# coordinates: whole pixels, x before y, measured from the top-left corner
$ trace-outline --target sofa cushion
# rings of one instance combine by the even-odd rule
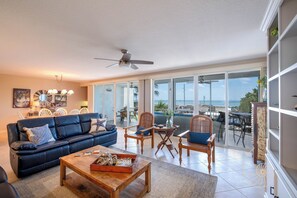
[[[15,141],[17,142],[13,142],[10,146],[12,149],[17,150],[33,150],[37,149],[37,146],[33,143],[29,141]]]
[[[26,136],[26,132],[23,128],[25,127],[30,128],[36,127],[43,126],[46,124],[48,124],[49,130],[50,128],[52,134],[55,139],[57,139],[56,129],[55,126],[55,122],[53,117],[48,117],[50,118],[40,118],[26,119],[17,121],[18,129],[21,133],[20,134],[20,140],[23,141],[28,141],[27,134]]]
[[[4,169],[0,166],[0,183],[7,182],[7,175]]]
[[[68,145],[68,142],[66,141],[60,140],[56,140],[58,141],[50,142],[42,145],[36,146],[38,147],[34,150],[20,150],[15,152],[20,155],[27,154],[32,154],[41,152],[52,149],[67,145]]]
[[[5,198],[18,198],[19,196],[17,192],[13,186],[9,183],[1,183],[0,186],[0,197]]]
[[[101,114],[95,113],[89,113],[85,114],[80,114],[79,116],[80,120],[83,133],[88,133],[90,131],[91,125],[91,119],[93,118],[97,119],[95,118],[101,118],[102,116]]]
[[[106,118],[100,119],[102,118],[94,119],[92,117],[91,122],[91,126],[90,133],[104,131],[106,131],[105,125],[106,127],[107,120]]]
[[[88,139],[93,138],[93,136],[88,134],[84,134],[82,135],[74,136],[63,139],[63,141],[66,141],[70,144],[81,141]]]
[[[37,145],[41,145],[50,142],[55,141],[48,126],[48,124],[46,124],[46,125],[38,127],[29,128],[25,127],[23,129],[25,130],[28,137],[29,141]]]
[[[82,134],[82,131],[80,123],[79,116],[77,115],[66,115],[68,116],[63,116],[55,117],[56,126],[57,130],[57,135],[58,139],[62,139],[73,136]]]
[[[106,135],[113,132],[114,131],[106,131],[100,132],[102,131],[98,131],[96,132],[90,133],[91,135],[95,137],[102,136]]]

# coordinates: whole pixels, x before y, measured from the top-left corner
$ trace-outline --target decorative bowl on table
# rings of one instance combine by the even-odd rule
[[[162,128],[165,126],[161,124],[160,124],[158,125],[157,126],[157,127]]]

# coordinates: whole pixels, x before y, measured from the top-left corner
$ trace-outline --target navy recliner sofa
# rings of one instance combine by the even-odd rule
[[[24,177],[54,166],[59,164],[59,158],[66,155],[97,145],[108,146],[117,143],[117,128],[113,125],[106,125],[106,131],[102,132],[89,133],[91,126],[91,118],[99,118],[101,114],[95,113],[86,113],[88,114],[70,115],[55,117],[49,117],[29,119],[20,120],[15,123],[9,124],[7,125],[8,139],[10,150],[10,162],[13,170],[17,177]],[[42,126],[48,124],[50,130],[53,136],[56,141],[51,142],[31,148],[25,145],[29,141],[23,127],[32,128]],[[15,144],[19,145],[17,149],[15,148]]]

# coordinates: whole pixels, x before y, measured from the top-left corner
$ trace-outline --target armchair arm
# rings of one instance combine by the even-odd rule
[[[142,133],[143,133],[148,130],[154,129],[153,125],[152,127],[146,128],[139,131]]]
[[[131,126],[123,127],[123,129],[127,130],[128,129],[139,126],[137,125],[133,125]]]
[[[178,137],[182,138],[182,137],[191,131],[188,130],[178,135]]]
[[[208,143],[211,143],[215,140],[216,134],[212,134],[207,140]]]

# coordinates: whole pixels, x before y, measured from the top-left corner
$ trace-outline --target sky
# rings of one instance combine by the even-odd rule
[[[253,88],[257,88],[258,84],[257,83],[258,77],[246,77],[242,78],[229,79],[228,85],[229,87],[229,100],[233,100],[238,101],[243,97],[244,97],[247,92],[251,92]],[[193,83],[186,82],[181,82],[176,84],[176,100],[183,100],[185,96],[185,100],[194,100],[194,87]],[[211,83],[212,93],[212,100],[224,100],[225,96],[225,80],[217,80]],[[202,101],[203,99],[208,100],[210,99],[210,84],[199,84],[198,93],[198,98]],[[154,96],[155,100],[168,100],[168,83],[166,84],[158,84],[158,88],[159,96]],[[185,92],[184,90],[185,87]]]

